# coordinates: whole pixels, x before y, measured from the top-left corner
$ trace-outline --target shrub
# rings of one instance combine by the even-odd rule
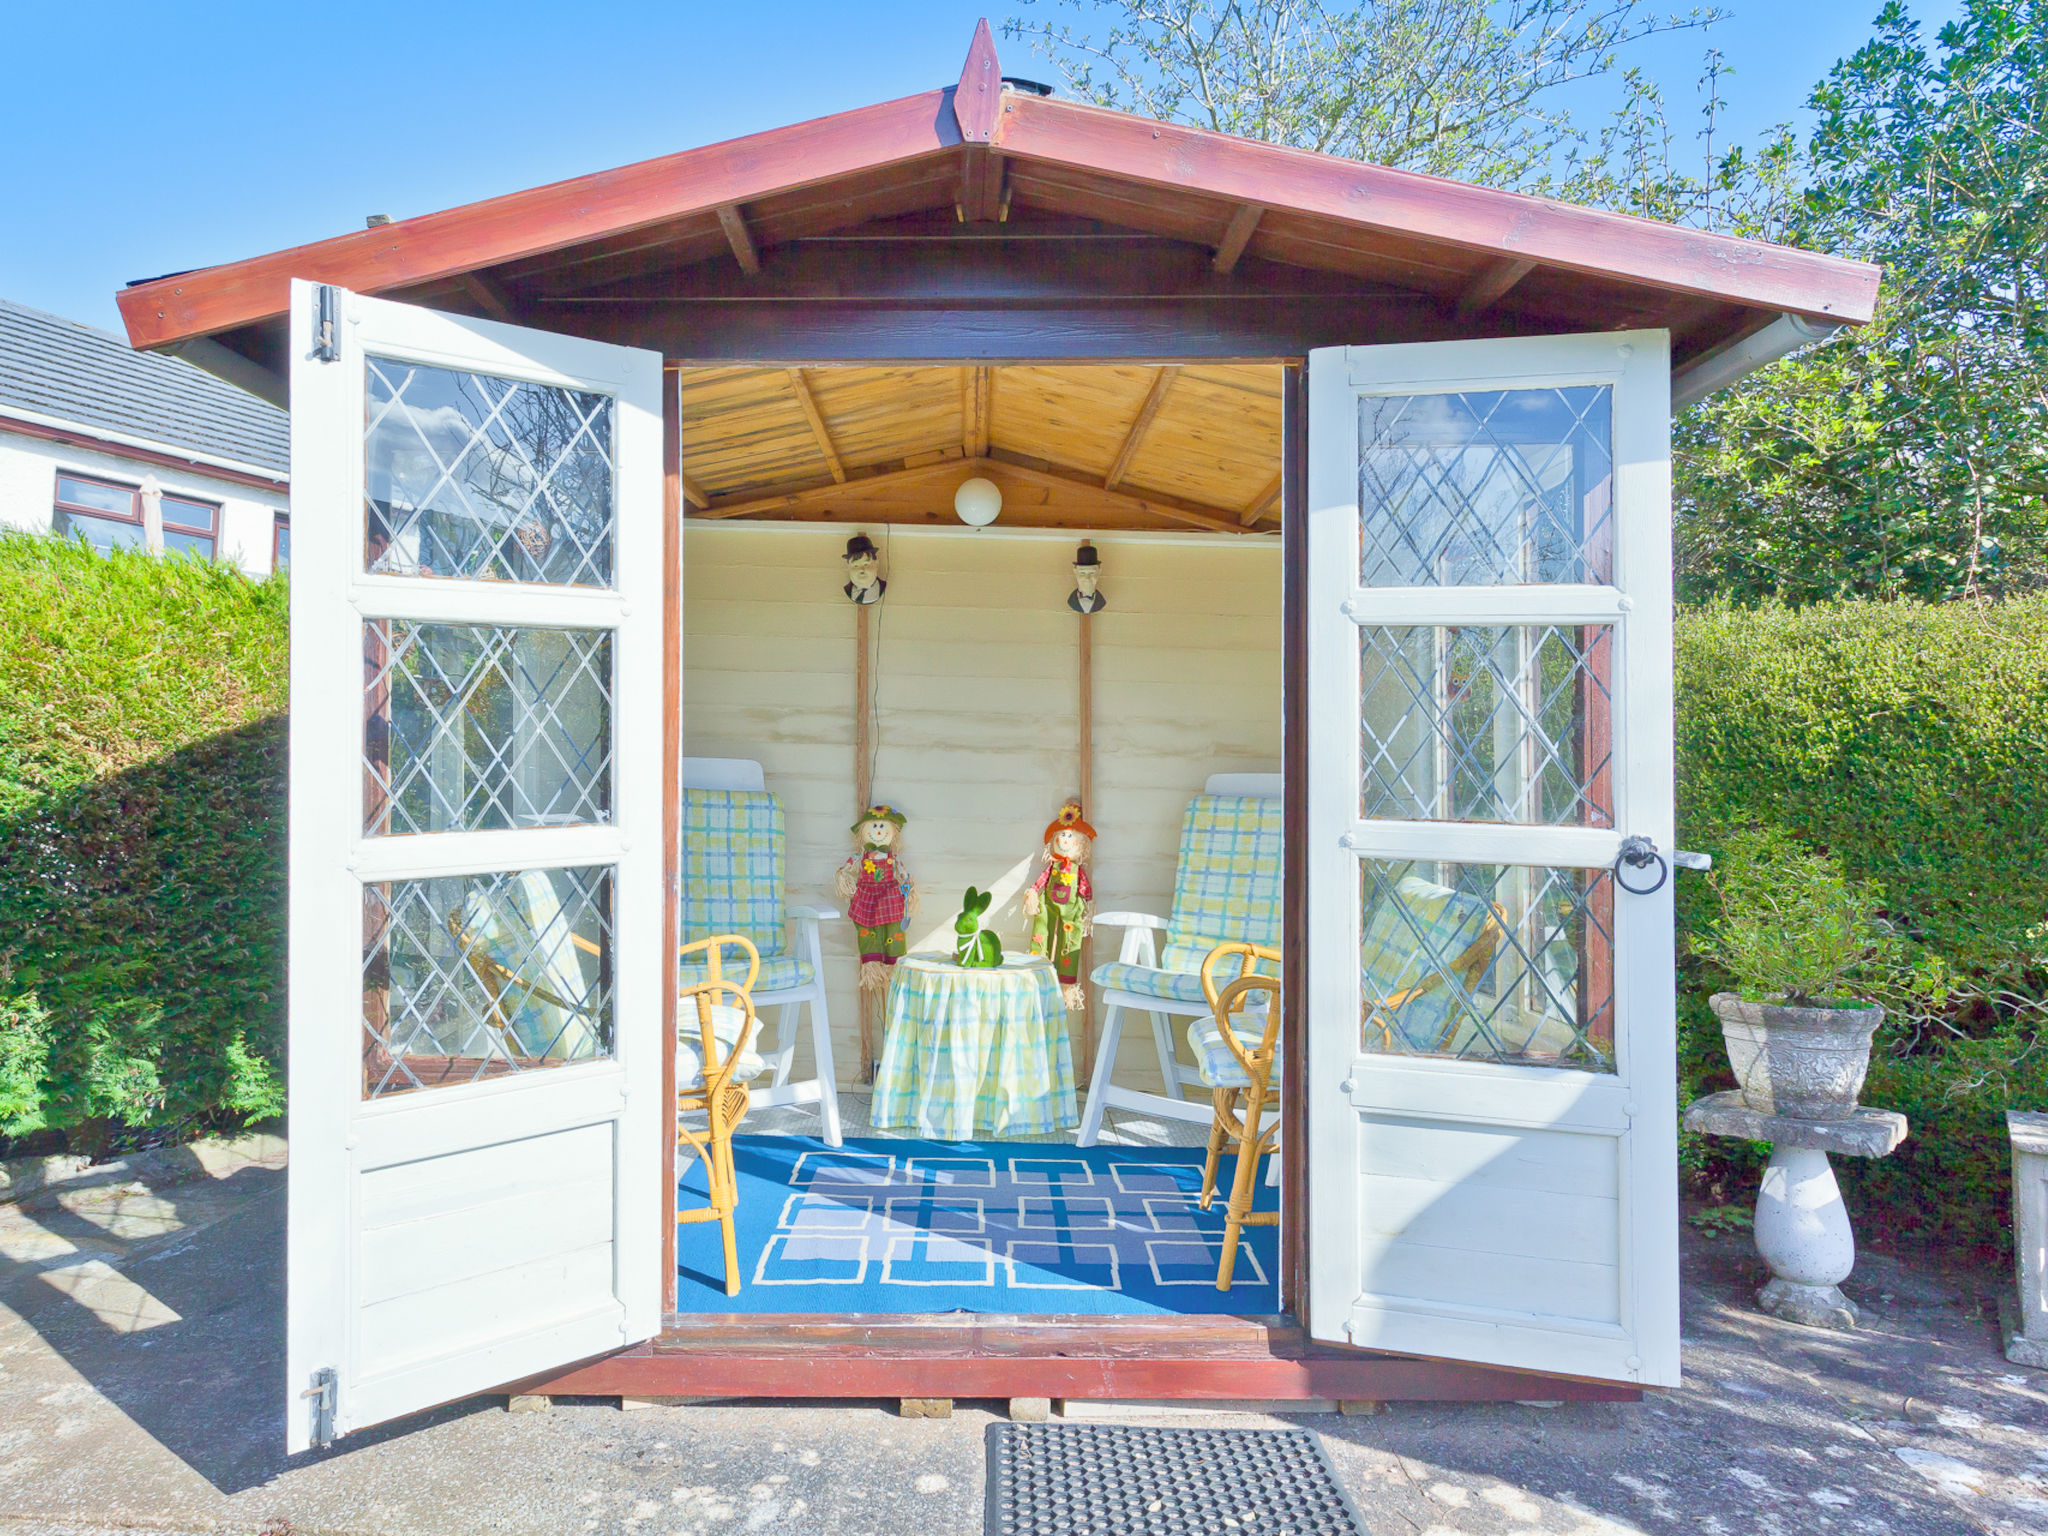
[[[1855,980],[1870,967],[1878,952],[1877,888],[1857,888],[1846,880],[1835,861],[1810,849],[1780,830],[1744,829],[1726,836],[1711,883],[1719,905],[1718,915],[1694,944],[1695,951],[1732,974],[1743,997],[1760,1002],[1777,996],[1794,1005],[1849,1002]]]
[[[54,1128],[90,1150],[125,1128],[176,1125],[227,1114],[250,1119],[281,1108],[287,591],[283,580],[253,581],[226,564],[123,552],[101,557],[80,543],[10,533],[0,537],[0,959],[0,1136]]]
[[[1995,1250],[2008,1245],[2009,1164],[2002,1119],[2005,1108],[2048,1108],[2048,962],[2041,919],[2048,910],[2048,597],[2034,596],[1987,607],[1865,601],[1743,611],[1719,605],[1680,617],[1676,688],[1680,844],[1719,854],[1739,850],[1744,829],[1759,828],[1822,854],[1882,909],[1897,942],[1854,989],[1887,1007],[1863,1101],[1907,1113],[1912,1136],[1886,1161],[1843,1160],[1838,1174],[1869,1228]],[[1678,898],[1682,953],[1679,1029],[1681,1088],[1688,1096],[1733,1084],[1705,997],[1730,979],[1704,940],[1719,905],[1713,886],[1686,882]],[[1756,1161],[1753,1149],[1688,1141],[1683,1153],[1690,1167],[1723,1178]]]

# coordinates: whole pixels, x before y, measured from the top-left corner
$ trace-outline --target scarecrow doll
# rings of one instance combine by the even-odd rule
[[[860,840],[860,849],[838,869],[835,885],[855,926],[860,962],[860,986],[877,992],[886,989],[894,963],[906,952],[904,928],[916,911],[917,897],[914,885],[899,863],[899,843],[906,816],[884,803],[870,806],[850,829]]]
[[[1022,898],[1025,913],[1031,920],[1030,951],[1053,961],[1068,1006],[1077,1010],[1085,1006],[1085,995],[1078,978],[1081,947],[1086,934],[1092,891],[1086,868],[1096,832],[1083,818],[1080,802],[1071,798],[1045,830],[1044,867]]]

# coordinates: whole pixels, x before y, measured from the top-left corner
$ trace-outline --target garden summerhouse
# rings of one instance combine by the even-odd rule
[[[1669,418],[1674,407],[1873,309],[1874,267],[1125,116],[1003,78],[984,25],[957,84],[815,121],[126,288],[119,299],[134,346],[176,352],[292,410],[289,1371],[280,1396],[294,1448],[488,1389],[628,1396],[1496,1399],[1625,1396],[1678,1381]],[[1194,1198],[1211,1111],[1202,950],[1238,938],[1270,952],[1277,1137],[1233,1271],[1218,1285],[1223,1206]],[[734,1240],[685,1216],[709,1197],[701,1020],[677,995],[707,972],[683,945],[733,930],[758,953],[752,1104],[729,1145]],[[1020,956],[1048,894],[1035,880],[1069,798],[1086,828],[1095,928],[1072,981],[1006,963],[971,1007],[948,989],[963,888],[991,893],[982,923]],[[879,849],[919,900],[845,917]],[[973,1028],[1020,1040],[985,1078],[958,1077]]]

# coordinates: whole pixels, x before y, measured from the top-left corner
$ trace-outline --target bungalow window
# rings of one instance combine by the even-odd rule
[[[286,571],[290,564],[290,547],[291,533],[289,515],[281,513],[275,515],[273,529],[273,572]]]
[[[162,546],[166,552],[191,552],[208,559],[214,557],[220,509],[217,505],[167,494],[161,498]]]
[[[142,549],[146,543],[140,490],[135,487],[64,473],[57,474],[52,532],[62,536],[81,536],[103,553],[115,548]]]

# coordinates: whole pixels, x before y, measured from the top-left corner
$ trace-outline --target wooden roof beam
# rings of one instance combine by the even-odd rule
[[[1175,498],[1105,489],[1088,472],[1043,461],[1017,462],[1018,455],[952,458],[852,477],[844,484],[809,484],[788,490],[749,493],[714,500],[711,506],[691,513],[696,518],[720,520],[832,509],[844,506],[849,493],[913,487],[981,475],[1000,480],[1007,477],[1081,495],[1121,514],[1137,514],[1210,532],[1244,533],[1235,513]]]
[[[1175,379],[1181,371],[1181,365],[1167,365],[1158,369],[1149,391],[1113,463],[1101,482],[1103,490],[1113,490],[1124,477],[1154,419],[1160,410]]]
[[[963,450],[967,458],[980,458],[988,453],[991,430],[994,383],[993,368],[986,366],[969,366],[962,369]]]
[[[1456,314],[1459,319],[1468,319],[1489,309],[1531,272],[1537,264],[1530,260],[1515,258],[1503,258],[1487,263],[1459,294],[1456,304]]]
[[[846,469],[820,412],[802,369],[790,368],[787,373],[794,395],[835,482],[844,483],[847,478]]]
[[[1237,209],[1216,248],[1212,264],[1214,271],[1219,275],[1228,275],[1238,262],[1262,218],[1265,208],[1258,203],[1245,203]]]
[[[458,280],[463,291],[489,318],[507,323],[518,323],[517,308],[508,290],[494,279],[481,272],[460,273]]]
[[[686,472],[678,470],[684,501],[689,508],[705,509],[711,506],[711,499],[701,484]]]
[[[759,255],[752,236],[737,204],[719,204],[715,211],[733,254],[743,271],[750,276],[758,275],[761,270]]]
[[[1268,483],[1248,502],[1239,518],[1240,526],[1250,529],[1272,512],[1278,504],[1282,489],[1282,473],[1276,473]]]

